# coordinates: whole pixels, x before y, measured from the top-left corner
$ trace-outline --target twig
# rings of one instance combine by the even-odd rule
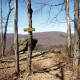
[[[55,5],[51,5],[46,3],[38,3],[36,4],[41,4],[51,6],[58,6],[63,4],[65,3],[60,3]]]
[[[53,19],[57,18],[62,11],[66,9],[63,9],[63,4],[60,10],[56,16],[52,18],[51,23]]]

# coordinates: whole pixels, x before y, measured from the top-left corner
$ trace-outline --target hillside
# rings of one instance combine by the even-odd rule
[[[73,79],[72,64],[72,58],[68,58],[66,54],[62,53],[57,53],[53,51],[54,52],[45,51],[43,52],[33,52],[32,55],[32,63],[31,67],[32,71],[32,75],[31,76],[27,76],[27,74],[26,70],[27,66],[26,67],[27,63],[27,57],[28,57],[27,53],[21,54],[20,53],[19,58],[20,64],[19,62],[20,66],[19,64],[20,68],[20,72],[19,75],[15,74],[15,57],[14,55],[3,57],[0,58],[0,80],[71,80],[72,77]]]
[[[26,51],[24,54],[20,54],[19,57],[19,61],[20,71],[19,75],[15,74],[15,55],[11,55],[14,54],[13,45],[14,35],[12,34],[7,34],[7,38],[6,53],[7,56],[1,57],[0,58],[0,80],[71,80],[72,77],[73,79],[72,64],[72,60],[74,59],[67,57],[67,54],[63,53],[59,50],[53,50],[55,49],[61,49],[62,51],[62,45],[66,44],[67,38],[67,34],[63,32],[45,32],[41,33],[35,33],[33,34],[33,38],[38,39],[38,41],[36,47],[34,52],[33,50],[32,57],[32,65],[31,63],[32,74],[31,76],[27,76],[26,70],[27,60],[28,55]],[[19,35],[19,38],[23,38],[28,37],[28,35]],[[43,50],[46,49],[48,50]],[[50,50],[51,48],[52,50]]]
[[[52,32],[45,32],[35,33],[33,34],[33,38],[37,39],[38,40],[35,50],[39,51],[38,50],[40,51],[41,50],[45,50],[49,49],[47,50],[52,49],[61,49],[64,45],[65,44],[67,43],[67,33],[54,31]],[[7,34],[7,45],[6,54],[11,54],[11,53],[13,46],[14,38],[14,34]],[[28,38],[28,35],[23,35],[19,34],[19,38]]]
[[[59,48],[62,48],[63,45],[66,44],[67,40],[67,34],[63,32],[45,32],[41,33],[36,33],[34,34],[34,38],[38,39],[38,44],[36,45],[40,45],[45,49]]]

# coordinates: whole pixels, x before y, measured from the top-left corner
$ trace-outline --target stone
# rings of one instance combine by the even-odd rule
[[[18,40],[19,46],[19,52],[24,52],[28,50],[28,39],[26,38],[21,38]],[[33,51],[37,43],[37,39],[32,39],[32,49]]]

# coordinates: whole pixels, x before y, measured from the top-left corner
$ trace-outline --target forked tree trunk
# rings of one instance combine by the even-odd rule
[[[32,32],[28,32],[28,54],[27,65],[27,69],[28,75],[31,74],[31,62],[32,50]],[[27,0],[27,4],[28,12],[28,27],[31,28],[32,28],[32,11],[31,4],[31,0]]]
[[[5,53],[6,45],[6,36],[8,23],[11,11],[14,9],[10,7],[11,0],[9,0],[8,4],[9,6],[9,10],[6,21],[4,28],[6,29],[4,29],[3,40],[3,55]]]
[[[79,35],[80,31],[79,20],[79,0],[74,0],[74,37],[75,41],[74,46],[74,53],[73,64],[74,76],[78,76],[77,77],[79,76],[80,78],[80,33]]]
[[[9,10],[6,21],[4,28],[6,28],[4,30],[4,34],[3,32],[2,21],[3,23],[2,14],[2,0],[1,1],[1,38],[2,50],[2,56],[4,56],[6,47],[6,36],[8,23],[9,18],[10,14],[13,9],[13,8],[10,7],[11,0],[8,1],[9,9]]]
[[[19,50],[18,46],[19,48],[18,43],[18,0],[14,0],[14,10],[15,14],[14,21],[14,33],[15,31],[14,36],[14,44],[15,56],[15,72],[18,73],[19,71]]]
[[[68,56],[71,57],[72,44],[71,31],[70,21],[69,14],[69,0],[63,0],[65,1],[65,5],[66,15],[67,23],[67,27],[68,39]]]

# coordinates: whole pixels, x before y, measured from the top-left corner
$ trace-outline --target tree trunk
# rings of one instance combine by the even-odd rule
[[[9,18],[10,14],[13,9],[13,8],[10,7],[11,0],[8,2],[9,8],[9,10],[6,21],[5,25],[4,29],[5,27],[3,37],[3,52],[4,50],[3,55],[5,53],[6,45],[6,36],[8,23]]]
[[[2,13],[2,0],[1,1],[1,46],[2,52],[2,56],[4,56],[3,44],[3,27],[2,22],[3,24]]]
[[[67,26],[68,39],[68,56],[71,57],[72,44],[71,31],[70,21],[69,14],[69,0],[65,0],[65,4],[66,12]]]
[[[80,33],[79,35],[80,31],[79,20],[79,0],[74,0],[74,37],[75,41],[74,46],[74,53],[73,64],[74,76],[77,76],[75,77],[80,76]]]
[[[14,33],[15,31],[14,36],[14,44],[15,56],[15,72],[18,73],[19,71],[19,50],[18,46],[19,48],[18,43],[18,0],[14,0],[14,10],[15,14],[14,23]]]
[[[29,76],[31,73],[31,62],[32,50],[32,32],[28,32],[28,53],[27,66],[27,70]],[[28,13],[28,27],[31,28],[32,28],[32,11],[31,4],[31,0],[27,0]]]

